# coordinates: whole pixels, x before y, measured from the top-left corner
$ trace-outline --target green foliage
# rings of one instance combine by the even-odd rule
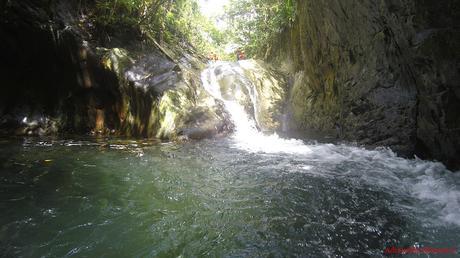
[[[145,19],[147,14],[142,12],[146,11],[151,6],[156,4],[160,4],[161,0],[96,0],[96,6],[94,16],[95,19],[98,24],[109,27],[114,26],[134,26],[140,23]],[[153,15],[157,15],[154,12]]]
[[[225,18],[230,26],[228,33],[233,41],[239,45],[243,46],[249,56],[253,56],[259,54],[262,50],[266,48],[268,43],[273,35],[277,35],[281,30],[290,25],[294,21],[295,17],[296,8],[294,0],[231,0],[226,12]]]
[[[95,22],[102,27],[110,29],[129,28],[137,28],[143,31],[154,35],[158,41],[163,41],[167,43],[179,43],[176,41],[183,41],[189,43],[202,53],[207,53],[216,49],[216,46],[224,42],[224,34],[215,28],[214,24],[201,14],[197,0],[96,0],[96,4],[95,13],[93,14]]]
[[[170,33],[169,36],[176,36],[190,43],[202,53],[207,53],[217,51],[218,47],[225,42],[225,34],[217,29],[212,22],[201,14],[199,6],[196,0],[176,0],[174,6],[166,15],[166,21],[167,31]]]
[[[226,9],[226,13],[224,17],[229,27],[225,32],[218,30],[215,24],[201,14],[197,0],[95,0],[96,6],[93,16],[94,20],[97,25],[110,31],[115,31],[121,28],[134,28],[154,36],[158,41],[173,44],[184,42],[191,44],[202,54],[214,52],[224,57],[223,46],[230,42],[235,43],[244,47],[248,56],[252,56],[262,53],[273,35],[277,35],[281,30],[293,22],[295,15],[295,0],[231,0]]]

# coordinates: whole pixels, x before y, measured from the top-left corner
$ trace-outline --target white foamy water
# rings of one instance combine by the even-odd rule
[[[235,131],[233,137],[236,147],[251,152],[277,153],[306,154],[311,153],[311,149],[300,140],[292,139],[286,139],[280,138],[277,134],[267,135],[263,134],[257,129],[256,122],[236,100],[229,100],[224,98],[220,90],[221,88],[219,82],[226,76],[239,76],[243,78],[239,82],[245,82],[247,91],[250,93],[250,98],[254,104],[257,101],[257,96],[253,86],[249,80],[245,77],[243,69],[238,66],[231,63],[223,62],[219,62],[212,65],[202,73],[202,81],[205,88],[212,96],[222,101],[230,115],[235,127]],[[235,94],[242,94],[239,90]],[[258,108],[254,105],[254,111]],[[215,75],[217,69],[219,74]]]
[[[436,210],[435,216],[445,222],[460,226],[460,173],[455,174],[449,171],[440,163],[415,159],[411,160],[398,157],[390,150],[385,148],[370,150],[358,147],[345,145],[323,144],[306,145],[303,141],[294,139],[284,139],[275,134],[265,135],[257,129],[257,122],[246,112],[245,108],[234,99],[230,98],[221,92],[220,82],[227,76],[240,77],[239,83],[244,82],[253,104],[257,102],[257,97],[254,88],[249,79],[245,77],[243,68],[238,63],[218,62],[209,66],[202,74],[203,87],[214,97],[223,102],[235,126],[235,131],[232,137],[234,147],[250,152],[273,154],[292,154],[294,159],[305,164],[299,166],[304,173],[317,174],[314,166],[329,165],[343,166],[348,163],[351,168],[339,169],[328,175],[318,175],[322,176],[348,176],[357,178],[365,184],[374,186],[400,196],[411,196],[419,200],[418,209]],[[239,90],[234,94],[242,94]],[[245,65],[245,70],[249,66]]]

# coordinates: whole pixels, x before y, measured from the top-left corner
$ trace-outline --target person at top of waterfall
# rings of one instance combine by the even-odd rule
[[[213,52],[211,52],[208,56],[208,60],[211,61],[216,61],[217,55]]]
[[[245,59],[245,55],[243,50],[242,49],[238,49],[236,52],[237,61],[243,60]]]
[[[240,51],[240,55],[239,59],[241,60],[245,60],[246,58],[244,50],[242,50]]]
[[[213,62],[214,62],[219,60],[219,58],[216,53],[212,52],[207,56],[208,61]]]

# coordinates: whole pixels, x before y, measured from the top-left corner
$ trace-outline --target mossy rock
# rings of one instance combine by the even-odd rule
[[[256,94],[254,99],[251,101],[255,101],[254,110],[254,116],[260,129],[264,131],[275,131],[281,129],[281,120],[284,110],[284,106],[287,96],[287,83],[285,77],[280,73],[275,71],[269,66],[261,61],[250,60],[240,61],[239,63],[244,72],[246,77],[251,81],[254,90]]]
[[[105,69],[113,72],[117,75],[119,79],[124,79],[124,74],[127,69],[132,65],[133,65],[134,61],[129,55],[128,51],[124,49],[120,48],[107,49],[105,48],[97,48],[96,50],[97,54],[101,56],[101,64]]]

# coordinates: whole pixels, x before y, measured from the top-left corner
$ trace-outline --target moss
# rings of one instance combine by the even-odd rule
[[[147,137],[150,138],[155,138],[160,127],[160,118],[159,103],[155,101],[152,104],[150,116],[148,120],[147,127]]]
[[[102,67],[108,70],[113,72],[118,75],[118,78],[124,80],[124,73],[127,68],[132,65],[134,61],[129,55],[128,51],[124,49],[118,48],[109,49],[103,48],[97,48],[97,53],[102,56],[101,61]]]
[[[159,138],[176,138],[178,134],[178,130],[184,126],[187,113],[193,107],[193,103],[189,99],[187,96],[187,90],[183,87],[179,87],[178,89],[170,90],[164,93],[160,100],[159,105],[159,123],[160,127],[158,131],[156,136]]]

